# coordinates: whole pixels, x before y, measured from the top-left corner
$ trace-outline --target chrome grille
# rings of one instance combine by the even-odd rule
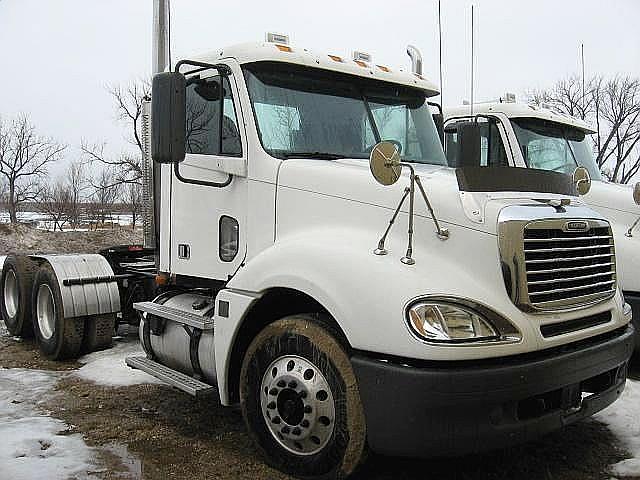
[[[555,309],[587,304],[614,294],[616,286],[615,253],[612,232],[607,222],[592,220],[584,223],[588,227],[582,231],[569,231],[566,227],[569,222],[558,222],[552,226],[549,221],[531,222],[525,226],[523,233],[524,273],[526,277],[526,286],[529,305],[537,309]]]

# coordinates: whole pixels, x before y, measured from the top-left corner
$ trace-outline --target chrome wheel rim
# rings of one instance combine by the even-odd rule
[[[37,296],[36,315],[41,336],[45,339],[50,339],[53,335],[55,328],[55,305],[52,291],[48,285],[43,284],[39,286]]]
[[[268,429],[280,446],[297,455],[314,455],[325,447],[333,434],[335,419],[335,404],[333,395],[328,382],[318,367],[308,360],[298,356],[288,355],[280,357],[273,361],[264,373],[261,385],[261,410]]]
[[[14,270],[9,269],[5,277],[4,290],[4,299],[5,307],[8,317],[12,318],[16,317],[19,303],[19,292],[17,279]]]

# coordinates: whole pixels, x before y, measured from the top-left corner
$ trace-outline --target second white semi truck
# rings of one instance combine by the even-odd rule
[[[592,182],[590,190],[582,198],[586,204],[606,217],[611,223],[617,251],[617,267],[618,277],[626,302],[631,305],[636,329],[640,326],[640,230],[637,226],[640,210],[637,203],[640,199],[640,185],[632,186],[608,182],[600,172],[594,158],[590,136],[596,131],[584,121],[543,107],[515,102],[515,96],[507,93],[501,101],[477,103],[473,107],[473,115],[469,104],[445,109],[445,146],[448,162],[453,166],[459,165],[457,154],[458,149],[457,126],[470,120],[477,121],[481,132],[481,152],[480,165],[492,167],[519,167],[566,173],[572,173],[578,165],[588,169]],[[636,338],[636,349],[640,354],[640,333]]]
[[[584,176],[515,168],[504,178],[475,165],[479,150],[460,148],[460,158],[470,158],[456,169],[448,166],[428,103],[438,89],[421,75],[418,51],[409,48],[416,71],[408,72],[374,62],[369,55],[356,52],[352,57],[314,52],[290,44],[284,35],[268,35],[267,41],[221,48],[202,56],[177,62],[170,73],[162,63],[153,81],[150,134],[144,135],[154,162],[146,171],[146,193],[155,214],[147,216],[147,248],[114,248],[97,255],[8,256],[0,283],[3,320],[14,334],[33,329],[43,351],[52,358],[76,355],[106,336],[101,327],[133,308],[141,312],[140,340],[146,354],[126,362],[192,395],[241,407],[248,431],[270,465],[301,478],[344,478],[354,472],[368,451],[411,457],[457,455],[520,443],[589,416],[614,402],[624,389],[634,336],[630,310],[619,289],[613,233],[608,220],[578,199],[577,190],[585,187]],[[478,138],[477,125],[460,125],[459,136]],[[167,52],[161,36],[155,53]]]

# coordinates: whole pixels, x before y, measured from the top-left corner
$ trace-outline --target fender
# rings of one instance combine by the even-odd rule
[[[420,359],[459,359],[498,356],[537,349],[535,325],[512,304],[506,294],[497,256],[497,241],[495,235],[450,225],[451,237],[445,243],[437,238],[429,219],[419,219],[415,226],[417,241],[414,250],[415,266],[406,266],[399,261],[406,247],[406,233],[396,232],[388,238],[389,255],[377,256],[372,253],[377,241],[370,233],[354,228],[338,228],[334,225],[310,230],[284,238],[249,261],[228,284],[229,289],[259,294],[275,287],[290,288],[305,293],[320,303],[331,314],[355,349]],[[510,345],[496,345],[491,350],[427,345],[415,339],[406,326],[404,310],[407,303],[418,296],[447,294],[467,299],[483,299],[483,303],[514,322],[529,341]],[[477,270],[483,275],[473,275]]]
[[[105,258],[97,254],[81,254],[76,255],[31,255],[34,259],[48,262],[53,269],[57,278],[62,298],[65,317],[70,318],[115,313],[120,311],[120,297],[117,282],[91,283],[83,285],[64,285],[64,281],[69,279],[113,276],[114,272]]]

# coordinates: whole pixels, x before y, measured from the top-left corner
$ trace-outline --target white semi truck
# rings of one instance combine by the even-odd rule
[[[582,203],[575,193],[586,185],[584,177],[515,168],[508,177],[495,178],[477,166],[449,168],[428,103],[438,89],[421,75],[419,53],[410,47],[415,71],[407,72],[375,63],[363,52],[352,56],[317,53],[291,45],[285,36],[269,34],[267,41],[218,49],[209,54],[176,63],[171,73],[161,64],[153,81],[150,131],[144,135],[154,163],[147,154],[146,194],[154,211],[146,217],[146,248],[113,247],[99,255],[8,256],[0,281],[2,314],[12,334],[26,334],[32,327],[44,353],[56,359],[104,344],[115,315],[127,317],[133,308],[141,312],[139,331],[146,356],[126,359],[128,363],[194,396],[208,395],[225,405],[240,405],[248,430],[269,463],[290,474],[306,478],[345,478],[355,470],[367,451],[411,457],[454,455],[513,445],[589,416],[615,401],[623,390],[633,343],[631,312],[618,287],[612,230],[607,219]],[[478,137],[477,124],[460,125],[460,137]],[[461,157],[477,157],[478,149],[461,149]],[[158,42],[155,58],[163,58],[166,44]],[[583,274],[599,258],[596,274]]]
[[[636,329],[640,326],[640,237],[640,229],[636,228],[640,212],[637,203],[640,199],[640,185],[632,186],[612,183],[603,178],[595,162],[589,136],[596,131],[584,121],[542,106],[516,103],[514,94],[506,94],[500,101],[474,104],[472,115],[470,104],[445,109],[445,149],[449,164],[453,166],[459,165],[457,154],[458,149],[457,126],[472,119],[479,122],[481,133],[481,165],[495,167],[517,167],[539,169],[564,173],[570,173],[580,165],[588,170],[592,183],[589,192],[582,197],[583,201],[610,221],[617,252],[617,276],[626,301],[631,305]],[[636,337],[636,350],[640,353],[640,333]]]

